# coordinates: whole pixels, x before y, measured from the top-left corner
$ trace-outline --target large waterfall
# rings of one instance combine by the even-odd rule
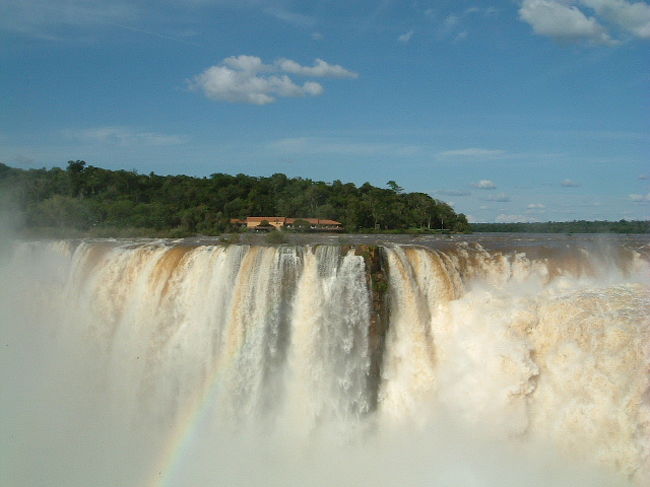
[[[2,256],[0,297],[2,334],[0,484],[10,486],[258,486],[285,485],[572,486],[650,485],[650,247],[647,241],[634,246],[615,241],[531,246],[526,252],[513,246],[488,248],[478,243],[454,242],[436,246],[396,245],[205,245],[166,241],[106,241],[15,242]]]

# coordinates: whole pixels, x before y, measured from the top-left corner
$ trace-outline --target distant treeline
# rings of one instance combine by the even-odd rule
[[[650,221],[632,221],[622,220],[613,222],[609,221],[581,221],[561,222],[517,223],[472,223],[471,227],[474,232],[503,232],[526,233],[622,233],[635,234],[650,233]]]
[[[233,230],[229,223],[230,219],[257,216],[311,217],[336,220],[342,223],[347,231],[429,231],[442,229],[457,232],[470,231],[465,215],[455,213],[450,206],[423,193],[406,193],[393,181],[389,181],[384,189],[365,183],[359,187],[338,180],[328,183],[300,178],[290,178],[280,173],[267,177],[253,177],[241,174],[235,176],[219,173],[201,178],[181,175],[163,176],[152,173],[140,174],[135,171],[101,169],[78,160],[68,162],[67,168],[37,169],[23,170],[0,164],[0,193],[12,196],[4,205],[11,204],[23,214],[23,229],[70,229],[97,235],[107,234],[172,235],[204,234],[213,235]]]

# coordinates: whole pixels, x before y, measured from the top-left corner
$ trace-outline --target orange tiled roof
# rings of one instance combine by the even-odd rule
[[[288,223],[295,223],[295,221],[299,220],[303,220],[309,222],[310,224],[325,225],[342,225],[342,223],[332,220],[325,219],[307,218],[287,218],[286,221]]]
[[[248,222],[260,222],[265,220],[269,222],[283,222],[283,224],[286,220],[286,217],[275,217],[277,216],[269,217],[250,217],[250,216],[246,218],[247,223]]]
[[[320,225],[342,225],[342,223],[332,220],[327,219],[307,218],[293,218],[273,216],[261,217],[253,216],[255,217],[250,216],[246,218],[246,222],[260,222],[265,220],[269,222],[279,223],[286,224],[292,224],[298,220],[302,220],[306,221],[311,224]]]

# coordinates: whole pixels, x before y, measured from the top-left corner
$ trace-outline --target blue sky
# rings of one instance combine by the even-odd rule
[[[314,179],[383,185],[393,179],[408,191],[422,191],[448,202],[475,221],[535,221],[589,219],[650,219],[650,4],[625,0],[391,0],[301,1],[279,0],[3,0],[0,13],[0,161],[22,168],[65,166],[68,160],[81,159],[105,168],[204,176],[217,172],[266,176],[277,172]]]

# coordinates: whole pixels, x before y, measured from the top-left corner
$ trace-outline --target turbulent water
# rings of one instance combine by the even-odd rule
[[[188,244],[169,242],[69,241],[13,243],[3,254],[1,284],[2,366],[0,484],[9,486],[94,485],[154,486],[379,485],[482,486],[650,485],[650,242],[609,240],[604,242],[540,243],[522,248],[461,242],[430,246],[386,244],[380,247],[328,245],[277,246]]]

